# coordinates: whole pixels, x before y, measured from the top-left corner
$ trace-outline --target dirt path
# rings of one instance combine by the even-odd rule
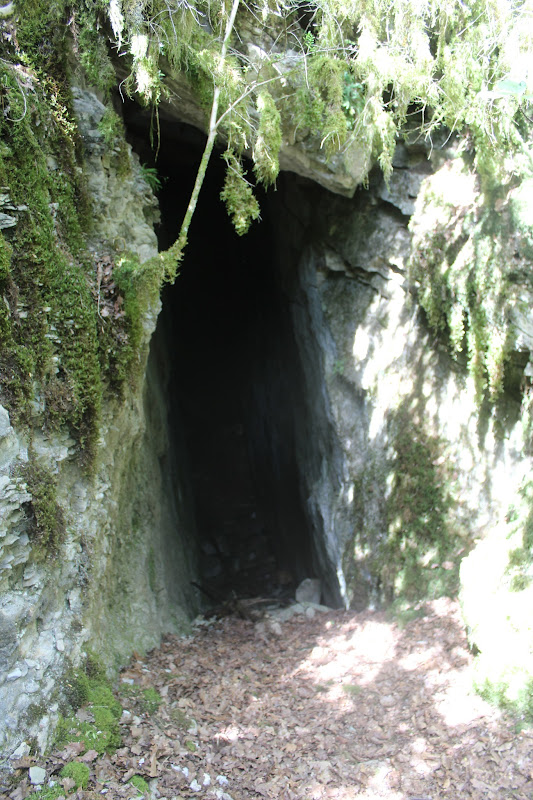
[[[201,628],[189,639],[170,638],[146,658],[134,660],[121,680],[157,689],[165,701],[154,716],[124,714],[124,747],[112,757],[95,760],[92,765],[92,791],[108,798],[135,795],[127,780],[134,774],[144,775],[155,797],[247,800],[251,798],[362,800],[462,800],[466,798],[533,799],[533,730],[517,732],[511,722],[470,692],[471,663],[457,605],[446,599],[427,604],[427,615],[401,627],[382,614],[329,611],[310,618],[302,614],[264,626],[231,617]]]

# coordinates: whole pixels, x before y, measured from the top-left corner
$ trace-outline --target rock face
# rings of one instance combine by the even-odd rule
[[[45,433],[41,430],[40,405],[36,401],[31,440],[32,454],[57,482],[57,499],[65,514],[66,538],[53,560],[44,560],[32,535],[32,510],[24,470],[28,460],[29,433],[12,429],[6,409],[0,407],[0,702],[0,751],[5,759],[26,739],[42,750],[47,744],[57,716],[64,672],[77,663],[87,647],[95,649],[106,666],[116,668],[136,648],[142,651],[157,644],[162,631],[183,631],[196,604],[187,583],[195,571],[194,549],[189,542],[195,531],[182,485],[185,467],[177,455],[168,455],[167,417],[159,399],[166,357],[154,346],[144,379],[121,400],[110,401],[104,409],[95,473],[89,477],[79,466],[75,444],[66,432]],[[118,178],[116,154],[107,152],[97,125],[105,110],[94,95],[80,90],[75,93],[80,130],[86,147],[87,177],[99,218],[91,247],[108,247],[116,239],[125,240],[142,261],[158,251],[153,226],[156,202],[130,151],[131,173],[125,178]],[[148,346],[159,308],[154,306],[144,319],[144,336],[140,356],[146,364]]]
[[[324,526],[325,558],[335,570],[345,603],[355,608],[401,596],[414,600],[457,583],[460,559],[479,535],[497,525],[519,493],[531,468],[530,456],[524,456],[524,428],[519,401],[504,394],[495,408],[478,407],[473,380],[428,329],[414,298],[408,270],[411,253],[411,236],[406,211],[413,211],[416,225],[415,193],[427,176],[427,166],[414,165],[409,174],[399,174],[387,189],[379,184],[352,202],[330,197],[324,205],[294,195],[294,186],[287,192],[285,211],[307,208],[310,222],[302,237],[299,268],[292,273],[297,286],[292,312],[306,382],[307,416],[299,441],[309,516]],[[395,187],[409,183],[409,198],[395,194]],[[306,440],[308,430],[314,430],[315,448]]]
[[[407,147],[398,149],[396,170],[387,188],[378,177],[352,198],[330,195],[308,181],[285,174],[264,202],[272,226],[273,268],[279,294],[275,311],[253,306],[254,327],[236,330],[234,342],[249,335],[252,343],[234,369],[248,375],[237,421],[227,412],[231,430],[248,435],[248,456],[255,465],[255,489],[267,487],[263,511],[271,526],[281,528],[294,563],[305,543],[307,564],[300,564],[302,575],[319,575],[323,598],[332,605],[361,608],[399,599],[412,603],[458,587],[460,560],[486,532],[501,543],[511,502],[518,508],[533,463],[521,388],[528,387],[531,295],[523,286],[523,303],[514,315],[520,333],[506,391],[495,405],[481,404],[460,355],[455,358],[421,313],[408,267],[413,257],[412,237],[425,222],[417,196],[438,168]],[[134,651],[156,646],[163,631],[184,631],[198,604],[189,582],[197,576],[196,516],[192,508],[190,471],[178,403],[168,406],[181,377],[175,363],[176,341],[160,326],[153,336],[160,306],[156,304],[145,313],[139,358],[143,379],[104,407],[95,473],[89,477],[80,468],[68,432],[42,432],[39,398],[35,398],[32,450],[57,483],[57,498],[65,513],[66,538],[53,562],[42,560],[32,534],[31,494],[22,468],[28,461],[29,433],[13,429],[6,411],[0,407],[0,717],[5,721],[0,734],[0,748],[7,757],[30,740],[44,749],[57,714],[63,674],[85,649],[95,648],[107,667],[116,668]],[[95,252],[126,243],[143,261],[158,251],[153,226],[159,212],[135,156],[127,151],[132,171],[120,178],[117,153],[105,147],[99,125],[105,110],[94,95],[78,89],[75,98],[97,224],[90,245]],[[287,147],[281,157],[285,167],[350,196],[359,178],[345,181],[343,166],[327,166],[332,176],[320,178],[316,152],[311,167]],[[202,363],[190,375],[202,375],[202,399],[209,415],[213,377],[222,368]],[[523,227],[524,259],[530,258],[527,207],[522,189],[512,206]],[[465,584],[474,585],[484,550],[475,548],[463,572]],[[199,276],[198,311],[191,314],[190,348],[202,321],[201,291],[214,292]],[[464,594],[472,628],[481,630],[479,607]],[[201,360],[218,331],[215,325],[192,360]],[[209,489],[200,498],[209,513],[215,504]],[[291,510],[285,517],[270,502],[273,497]],[[218,483],[236,483],[229,468]],[[493,580],[504,586],[506,565]],[[269,326],[273,344],[265,344],[262,334]],[[517,593],[531,591],[527,575]],[[252,293],[259,295],[266,282],[253,284]],[[205,452],[213,443],[206,425]],[[1,199],[8,215],[20,213]],[[455,205],[447,205],[452,223]]]
[[[286,181],[278,220],[288,284],[292,294],[291,313],[304,376],[306,402],[297,431],[298,458],[308,516],[323,579],[333,595],[336,587],[347,607],[362,608],[396,600],[415,603],[426,597],[461,588],[465,618],[473,641],[483,651],[478,664],[478,685],[498,684],[506,700],[523,706],[531,680],[531,630],[523,611],[531,606],[531,468],[528,310],[532,302],[527,249],[532,226],[525,220],[499,244],[489,223],[484,225],[479,239],[461,238],[453,253],[459,259],[461,247],[495,251],[511,242],[515,257],[494,262],[494,270],[508,269],[507,297],[520,296],[504,308],[508,319],[515,319],[513,351],[508,356],[503,392],[493,404],[480,403],[474,375],[467,373],[467,361],[430,328],[417,303],[417,290],[409,269],[429,218],[427,205],[416,201],[417,191],[431,185],[430,197],[442,196],[433,212],[444,229],[470,207],[469,192],[458,198],[456,184],[449,181],[450,163],[429,165],[416,159],[397,170],[388,189],[378,180],[351,201],[330,197],[325,201],[309,187]],[[512,214],[523,213],[527,184],[509,198]],[[298,231],[293,239],[285,230]]]
[[[139,167],[139,159],[123,142],[121,137],[116,139],[113,148],[108,145],[99,126],[107,110],[92,92],[73,87],[74,107],[84,147],[84,155],[87,183],[93,206],[95,227],[93,247],[110,243],[119,251],[127,248],[137,254],[142,263],[157,252],[157,240],[153,226],[159,217],[156,200]],[[120,161],[121,156],[127,163],[128,168],[131,162],[134,169],[121,168]],[[153,319],[146,323],[153,329],[154,323]],[[126,153],[120,152],[124,146]]]

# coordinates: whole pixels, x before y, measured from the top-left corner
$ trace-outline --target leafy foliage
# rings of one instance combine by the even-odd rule
[[[233,151],[229,150],[223,155],[228,165],[224,186],[221,194],[221,198],[225,204],[236,231],[241,236],[247,232],[252,221],[259,217],[259,206],[251,187],[245,176],[242,160],[237,157]]]
[[[290,115],[307,134],[318,137],[329,156],[346,144],[348,130],[389,175],[397,130],[416,116],[419,133],[426,138],[443,125],[468,136],[475,149],[478,166],[487,177],[498,182],[505,172],[505,155],[520,146],[527,134],[523,111],[528,109],[533,96],[528,64],[531,53],[528,5],[492,0],[452,6],[433,3],[390,3],[385,0],[366,0],[352,5],[343,0],[319,0],[314,7],[312,29],[302,30],[290,7],[253,7],[237,19],[237,28],[247,31],[248,13],[262,19],[265,33],[275,40],[290,41],[297,54],[291,57],[291,68],[279,67],[279,47],[261,53],[260,64],[239,52],[220,60],[220,42],[228,12],[224,4],[183,3],[174,9],[162,2],[148,3],[144,0],[110,0],[110,15],[118,42],[125,40],[133,57],[133,73],[136,89],[149,102],[158,102],[165,87],[160,67],[160,54],[189,76],[207,106],[214,85],[221,87],[223,127],[236,153],[252,139],[258,179],[263,180],[265,158],[275,164],[280,137],[265,138],[261,110],[264,99],[264,81],[270,82],[270,100],[266,102],[271,120],[274,104],[288,124]],[[259,126],[254,119],[254,108],[259,108]]]
[[[154,193],[160,190],[162,185],[162,181],[159,175],[156,167],[151,167],[145,164],[141,164],[141,174],[143,178],[150,187]]]

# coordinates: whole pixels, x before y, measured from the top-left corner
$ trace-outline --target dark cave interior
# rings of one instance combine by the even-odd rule
[[[234,231],[219,195],[223,184],[225,163],[214,151],[189,233],[189,242],[176,284],[165,287],[156,336],[163,337],[170,356],[170,374],[165,377],[170,428],[178,418],[182,428],[173,445],[185,439],[196,520],[200,586],[216,600],[226,598],[234,591],[238,596],[291,596],[301,579],[316,576],[317,564],[305,509],[294,431],[296,418],[305,418],[305,401],[299,361],[289,313],[289,301],[280,273],[272,198],[260,197],[262,218],[241,238]],[[161,220],[157,230],[160,249],[166,249],[175,239],[188,202],[205,141],[199,131],[177,122],[162,119],[157,170],[162,182],[159,196]],[[124,113],[129,138],[142,163],[154,164],[147,119],[133,103]]]

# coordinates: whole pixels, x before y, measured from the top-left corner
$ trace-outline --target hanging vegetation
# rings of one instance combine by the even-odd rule
[[[466,137],[474,151],[477,168],[490,186],[506,180],[511,169],[508,156],[523,147],[529,136],[533,82],[531,67],[533,9],[528,2],[517,4],[495,0],[468,3],[405,2],[322,0],[305,9],[296,3],[277,2],[231,7],[223,2],[201,3],[134,0],[110,0],[108,11],[117,44],[128,50],[132,59],[129,87],[146,102],[157,104],[165,92],[164,63],[183,71],[207,107],[218,106],[209,126],[225,136],[238,156],[246,149],[253,154],[257,179],[266,184],[275,182],[281,138],[295,128],[316,139],[329,157],[355,140],[381,165],[386,178],[390,175],[397,134],[408,122],[430,143],[434,132],[444,126]],[[252,58],[245,53],[241,32],[260,20],[262,45]],[[250,203],[249,192],[243,190],[241,202]]]

